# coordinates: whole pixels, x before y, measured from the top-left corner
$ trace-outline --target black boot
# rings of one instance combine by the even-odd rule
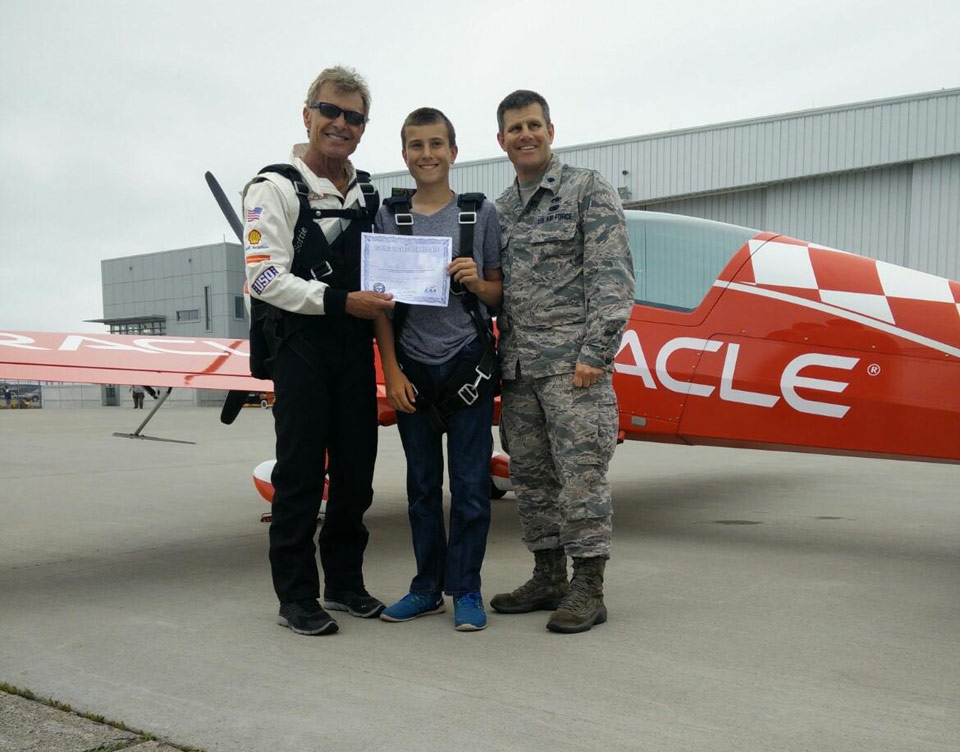
[[[606,559],[595,557],[591,558],[573,558],[574,572],[568,592],[548,621],[547,630],[562,633],[576,633],[589,630],[595,625],[604,623],[607,619],[607,611],[603,599],[603,577]]]
[[[555,609],[569,589],[564,549],[535,550],[535,565],[532,578],[510,593],[497,594],[490,600],[490,604],[497,612],[512,614]]]

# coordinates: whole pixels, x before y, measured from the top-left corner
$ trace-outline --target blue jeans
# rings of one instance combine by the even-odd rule
[[[481,589],[480,575],[490,521],[490,463],[492,451],[492,422],[493,396],[477,401],[472,407],[460,409],[449,417],[447,437],[448,465],[451,493],[449,542],[445,531],[443,507],[443,456],[442,435],[432,428],[426,415],[420,412],[409,414],[398,412],[398,427],[406,456],[408,507],[417,571],[409,590],[414,593],[445,593],[452,596]],[[476,340],[467,345],[446,363],[424,366],[435,387],[442,385],[463,358],[475,358],[480,346]]]

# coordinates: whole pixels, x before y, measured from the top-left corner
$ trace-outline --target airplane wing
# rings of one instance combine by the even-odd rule
[[[248,341],[239,339],[194,338],[99,334],[71,334],[44,332],[0,332],[0,378],[29,380],[131,385],[148,384],[155,386],[247,391],[272,391],[272,382],[253,378],[249,373]]]
[[[273,391],[272,381],[256,379],[249,374],[249,342],[244,339],[157,337],[129,335],[54,333],[50,332],[0,332],[0,379],[9,379],[127,385],[146,384],[154,386],[228,390],[235,394]],[[379,358],[377,353],[378,422],[384,427],[396,423],[396,415],[386,398]]]

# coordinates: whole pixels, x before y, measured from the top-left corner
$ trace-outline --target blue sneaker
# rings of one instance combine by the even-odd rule
[[[380,614],[380,619],[389,622],[402,622],[426,615],[443,613],[445,609],[445,602],[441,593],[428,594],[420,593],[408,593],[399,601],[385,608]]]
[[[455,630],[460,631],[477,631],[485,629],[487,625],[487,621],[482,598],[479,591],[471,591],[454,597]]]

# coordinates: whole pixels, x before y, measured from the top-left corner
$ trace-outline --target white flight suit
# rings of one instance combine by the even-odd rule
[[[265,173],[258,182],[247,183],[243,195],[244,242],[246,282],[250,295],[287,311],[305,314],[325,314],[324,295],[329,286],[319,281],[302,279],[290,273],[293,261],[293,233],[299,216],[300,204],[291,182],[277,173]],[[329,179],[317,177],[303,161],[302,157],[306,152],[308,144],[297,144],[293,148],[289,161],[302,175],[310,191],[308,199],[311,208],[319,209],[364,208],[364,200],[353,166],[349,165],[350,182],[345,197]],[[324,217],[319,223],[328,243],[332,244],[350,220]]]

